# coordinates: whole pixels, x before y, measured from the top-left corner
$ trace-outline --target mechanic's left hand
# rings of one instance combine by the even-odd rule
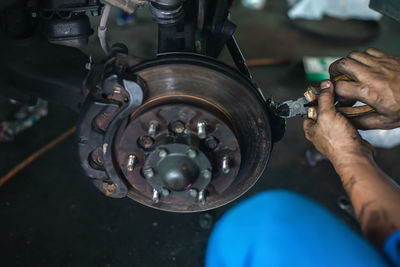
[[[347,163],[357,157],[366,157],[371,158],[372,156],[371,146],[361,138],[354,126],[342,115],[335,110],[334,103],[334,87],[331,81],[327,80],[321,83],[321,92],[318,101],[318,117],[316,121],[309,119],[304,120],[303,125],[306,138],[313,143],[317,150],[326,155],[335,167],[340,166]]]

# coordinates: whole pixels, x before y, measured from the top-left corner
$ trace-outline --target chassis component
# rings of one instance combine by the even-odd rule
[[[157,58],[146,60],[129,55],[125,46],[118,43],[106,49],[107,57],[100,63],[94,63],[78,49],[66,46],[82,45],[89,33],[85,12],[90,10],[95,16],[101,5],[97,0],[83,0],[76,5],[72,5],[75,0],[49,0],[45,6],[38,1],[34,7],[19,13],[29,25],[23,27],[7,29],[15,16],[8,16],[3,33],[8,35],[0,44],[5,61],[0,64],[4,86],[3,93],[27,103],[37,96],[64,104],[81,113],[78,128],[78,145],[81,165],[96,187],[106,195],[114,198],[129,197],[147,206],[168,211],[181,212],[192,212],[206,210],[221,206],[235,199],[252,187],[262,174],[270,156],[273,144],[282,137],[285,127],[284,121],[269,111],[271,101],[264,98],[259,88],[253,80],[233,34],[236,26],[228,18],[231,0],[154,0],[149,3],[153,16],[159,27]],[[236,69],[216,60],[224,47],[228,48],[236,65]],[[24,14],[44,14],[50,10],[53,17],[36,16],[30,21]],[[124,4],[141,4],[145,1],[114,0]],[[71,28],[68,34],[62,35],[62,31],[58,31],[64,24]],[[35,25],[45,25],[37,28],[33,36],[26,37]],[[44,38],[40,38],[40,29],[45,31]]]
[[[107,195],[114,197],[128,196],[146,205],[165,210],[184,212],[206,210],[228,203],[248,190],[262,174],[270,155],[272,144],[268,112],[261,97],[252,83],[235,70],[217,61],[205,57],[185,55],[170,55],[140,64],[128,70],[132,77],[141,77],[135,82],[126,78],[118,82],[113,74],[105,80],[101,91],[92,91],[86,100],[78,134],[81,159],[82,165],[88,176],[93,178],[97,187]],[[132,97],[143,102],[140,106],[130,105]],[[114,140],[106,138],[115,134]],[[138,91],[130,92],[134,86]]]

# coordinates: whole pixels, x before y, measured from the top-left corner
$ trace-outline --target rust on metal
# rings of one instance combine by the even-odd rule
[[[248,190],[258,179],[266,166],[271,150],[271,135],[268,115],[265,108],[249,84],[238,82],[235,77],[213,69],[191,64],[160,64],[136,72],[146,84],[146,97],[142,105],[133,112],[121,124],[114,139],[112,146],[115,161],[121,175],[130,186],[128,196],[146,205],[160,209],[178,212],[190,212],[215,208],[233,200]],[[150,177],[144,167],[149,155],[157,155],[159,161],[166,160],[172,155],[162,148],[168,144],[184,144],[194,149],[196,156],[186,152],[187,161],[198,160],[199,155],[205,155],[212,164],[212,168],[199,171],[199,179],[207,180],[206,188],[194,188],[189,185],[182,194],[171,188],[157,188],[157,198],[153,187],[145,177],[156,178],[158,169],[154,166],[153,175]],[[205,136],[198,136],[198,122],[205,123]],[[134,168],[128,168],[130,155],[136,155],[136,164]],[[149,131],[151,121],[158,121],[157,129]],[[226,158],[224,171],[222,164]]]

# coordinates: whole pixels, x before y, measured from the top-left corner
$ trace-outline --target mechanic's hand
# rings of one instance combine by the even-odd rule
[[[357,127],[361,129],[387,129],[400,127],[400,58],[389,55],[375,48],[370,48],[363,52],[351,52],[348,56],[333,63],[330,67],[330,72],[331,78],[343,74],[355,81],[337,81],[335,85],[335,91],[338,96],[347,100],[358,100],[371,106],[376,109],[377,113],[372,113],[352,119],[352,123]]]
[[[372,157],[371,146],[361,138],[357,131],[354,127],[344,116],[337,112],[334,106],[334,87],[331,81],[327,80],[321,83],[321,91],[318,100],[318,116],[316,121],[309,119],[304,120],[303,125],[306,138],[313,143],[317,150],[324,154],[332,162],[335,167],[341,165],[341,163],[350,162],[356,157]]]

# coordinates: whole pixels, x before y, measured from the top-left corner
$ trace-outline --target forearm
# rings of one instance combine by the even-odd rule
[[[358,156],[352,155],[338,162],[334,163],[335,168],[342,180],[344,188],[347,192],[353,205],[364,236],[380,249],[385,240],[391,233],[400,228],[400,189],[390,178],[385,175],[375,163],[373,159],[367,156]]]

